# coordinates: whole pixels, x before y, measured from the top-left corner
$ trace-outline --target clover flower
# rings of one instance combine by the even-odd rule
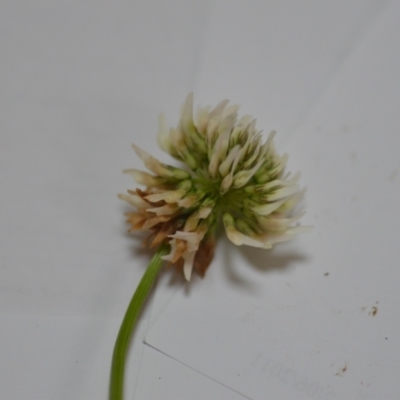
[[[134,169],[126,170],[138,183],[144,185],[146,189],[130,190],[119,197],[136,207],[136,211],[127,213],[130,230],[150,230],[151,233],[146,242],[151,248],[167,243],[170,252],[162,258],[183,271],[185,278],[189,281],[193,269],[203,276],[213,257],[216,242],[215,237],[218,224],[222,220],[228,238],[236,245],[245,245],[269,249],[276,243],[288,240],[306,228],[294,225],[303,214],[293,215],[293,211],[302,195],[298,183],[299,174],[293,176],[284,171],[288,155],[279,156],[275,150],[273,139],[275,132],[271,132],[267,140],[263,143],[261,131],[256,131],[256,120],[247,114],[238,120],[238,105],[229,105],[226,99],[213,108],[200,108],[193,117],[193,95],[189,94],[184,104],[178,126],[169,130],[162,115],[159,120],[160,130],[158,138],[160,146],[173,157],[183,163],[184,168],[178,168],[162,163],[134,144],[134,150],[152,174]]]
[[[215,237],[218,224],[222,221],[228,238],[236,245],[246,245],[269,249],[276,243],[291,239],[295,234],[308,229],[295,224],[302,214],[294,215],[294,209],[302,195],[298,182],[299,175],[292,176],[284,171],[288,155],[278,156],[273,145],[274,132],[263,142],[261,132],[256,130],[255,119],[246,115],[238,120],[237,114],[238,106],[228,106],[228,101],[224,100],[213,109],[209,107],[199,109],[194,119],[193,114],[193,95],[189,94],[184,104],[180,121],[176,129],[168,129],[162,116],[160,120],[159,142],[162,148],[176,159],[183,163],[184,167],[179,168],[164,164],[134,144],[134,150],[151,173],[131,169],[126,171],[140,184],[144,185],[145,189],[128,190],[128,194],[118,195],[137,209],[127,214],[131,230],[147,230],[151,232],[144,243],[157,249],[134,294],[126,312],[118,334],[113,353],[110,382],[110,400],[123,400],[125,361],[131,335],[141,310],[164,260],[182,270],[186,279],[190,280],[193,269],[203,276],[213,257],[216,243]]]

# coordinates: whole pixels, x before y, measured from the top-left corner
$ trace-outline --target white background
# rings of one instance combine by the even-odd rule
[[[304,2],[180,1],[121,2],[105,1],[67,2],[42,0],[0,3],[0,181],[1,185],[0,232],[0,397],[6,399],[107,399],[108,379],[113,344],[126,307],[150,256],[140,247],[140,237],[128,237],[122,214],[127,209],[115,196],[134,184],[120,170],[141,165],[129,146],[133,142],[168,161],[156,146],[157,113],[164,111],[171,126],[176,124],[180,105],[189,91],[195,90],[195,103],[214,104],[224,98],[243,105],[242,112],[254,114],[264,132],[277,129],[279,150],[290,153],[290,169],[303,171],[302,183],[307,186],[305,224],[314,224],[314,231],[268,253],[233,248],[223,238],[205,280],[195,279],[182,290],[183,278],[164,273],[142,316],[129,357],[126,399],[350,398],[399,398],[399,322],[397,314],[399,280],[399,160],[399,70],[400,8],[396,2],[372,1]]]

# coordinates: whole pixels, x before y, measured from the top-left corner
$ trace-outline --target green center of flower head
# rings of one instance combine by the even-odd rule
[[[218,222],[222,219],[228,238],[237,245],[247,245],[270,249],[275,243],[287,240],[304,228],[292,225],[301,215],[293,216],[292,211],[302,195],[297,184],[298,175],[292,177],[284,172],[287,156],[278,156],[273,145],[273,131],[263,143],[261,132],[256,130],[254,118],[246,115],[238,120],[237,112],[238,106],[228,106],[228,101],[223,101],[213,109],[209,107],[199,109],[193,118],[193,97],[191,93],[184,104],[180,121],[177,128],[168,129],[162,116],[160,122],[159,143],[166,152],[184,164],[186,168],[177,168],[162,163],[135,145],[134,150],[153,174],[135,170],[127,170],[138,182],[146,186],[146,190],[128,191],[129,195],[119,196],[136,207],[138,211],[127,214],[133,230],[148,229],[152,231],[149,241],[151,247],[166,241],[170,246],[171,252],[164,259],[182,268],[186,278],[190,279],[193,267],[202,275],[211,261],[215,245],[215,232]]]

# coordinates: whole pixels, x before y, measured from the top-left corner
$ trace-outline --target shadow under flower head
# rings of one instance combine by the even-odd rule
[[[294,235],[309,229],[294,225],[303,214],[293,216],[293,211],[302,196],[298,183],[299,174],[292,176],[284,171],[288,155],[278,156],[272,143],[275,132],[271,132],[267,140],[263,144],[261,132],[256,130],[255,119],[247,115],[238,120],[238,105],[228,106],[228,101],[224,100],[213,109],[201,107],[193,118],[193,95],[189,94],[184,104],[178,127],[167,129],[163,116],[159,120],[160,130],[158,138],[161,148],[186,165],[185,170],[162,163],[134,144],[133,148],[152,174],[134,169],[126,170],[138,183],[144,185],[146,189],[128,190],[128,194],[122,194],[118,196],[135,207],[137,211],[128,213],[128,221],[131,225],[130,230],[151,230],[146,243],[151,247],[159,246],[163,241],[170,245],[170,254],[162,257],[183,271],[185,278],[189,281],[193,269],[203,276],[213,257],[216,242],[215,235],[218,223],[222,219],[228,239],[237,245],[245,245],[269,249],[276,243],[291,239]]]

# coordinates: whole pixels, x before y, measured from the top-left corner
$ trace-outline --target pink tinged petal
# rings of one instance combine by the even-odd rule
[[[184,275],[187,281],[190,281],[193,267],[193,263],[195,255],[195,252],[188,252],[190,253],[185,253],[182,257],[184,260],[184,264],[183,269]]]
[[[132,146],[136,153],[141,159],[144,163],[147,168],[154,173],[160,176],[169,177],[174,177],[174,172],[170,170],[164,165],[155,158],[145,151],[141,149],[137,146],[133,144]]]
[[[144,200],[138,196],[134,195],[119,194],[118,197],[118,198],[127,202],[135,207],[139,209],[147,209],[150,205]]]
[[[136,182],[136,183],[151,187],[159,186],[161,182],[159,177],[157,177],[148,173],[134,169],[127,169],[123,171],[123,172],[128,174],[133,177]]]

